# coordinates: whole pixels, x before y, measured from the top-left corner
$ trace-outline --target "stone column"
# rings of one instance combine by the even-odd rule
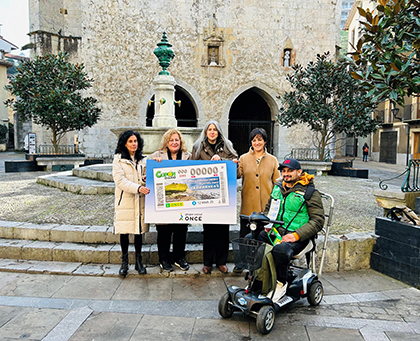
[[[154,85],[155,99],[155,112],[152,124],[153,127],[177,127],[177,121],[175,117],[175,108],[174,104],[175,96],[175,79],[170,75],[162,75],[160,74],[155,77],[153,84]]]

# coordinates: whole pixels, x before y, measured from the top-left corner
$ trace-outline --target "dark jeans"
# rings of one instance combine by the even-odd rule
[[[170,250],[171,238],[173,238],[173,261],[178,261],[181,259],[185,258],[185,253],[186,237],[188,228],[188,224],[167,224],[163,225],[156,225],[158,233],[157,237],[157,241],[159,260],[160,264],[164,261],[171,263]]]
[[[293,256],[300,252],[306,247],[310,240],[300,241],[301,240],[294,242],[283,242],[274,246],[272,252],[273,257],[276,265],[277,280],[283,283],[287,282],[287,272],[289,268],[290,261],[292,260]],[[271,243],[266,232],[262,231],[258,236],[258,240],[260,240],[271,245]]]
[[[120,238],[121,250],[123,255],[128,253],[129,243],[129,234],[120,234]],[[142,242],[142,235],[140,234],[135,234],[134,237],[134,243],[136,255],[137,254],[141,256]]]
[[[203,224],[203,260],[204,266],[212,266],[214,260],[217,266],[226,265],[227,261],[228,254],[229,248],[229,225],[219,224]]]

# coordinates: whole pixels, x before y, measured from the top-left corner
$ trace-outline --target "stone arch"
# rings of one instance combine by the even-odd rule
[[[199,127],[203,126],[205,122],[204,111],[204,107],[200,96],[196,90],[187,83],[179,79],[175,78],[177,88],[178,86],[190,100],[194,107],[196,112],[197,123],[197,127]]]
[[[234,126],[241,122],[232,119],[232,124],[230,124],[231,118],[231,110],[236,100],[242,101],[241,100],[240,96],[248,92],[261,99],[261,104],[267,107],[263,110],[270,112],[262,119],[266,122],[265,127],[271,131],[267,131],[270,137],[270,146],[269,151],[275,155],[278,154],[279,128],[276,118],[280,104],[280,102],[276,97],[278,94],[273,90],[264,84],[257,82],[253,82],[237,89],[229,98],[223,112],[223,118],[221,123],[223,128],[229,131],[229,137],[234,143],[240,154],[248,150],[248,136],[250,129],[254,127],[253,121],[260,121],[257,117],[248,120],[244,120],[241,124],[243,126],[239,134],[235,130]]]
[[[191,104],[195,112],[195,116],[197,123],[191,126],[199,126],[203,124],[204,120],[204,108],[200,97],[196,90],[183,81],[176,79],[175,89],[182,93],[182,97],[186,98]],[[141,99],[140,106],[141,110],[140,115],[140,126],[151,126],[150,121],[154,114],[154,109],[151,115],[150,111],[153,106],[149,107],[149,102],[154,96],[154,91],[152,85],[147,92],[145,96]],[[175,101],[179,100],[179,96],[177,99],[177,95],[175,92]],[[151,117],[148,118],[148,112]],[[182,100],[181,102],[181,108],[182,106]],[[175,110],[177,110],[177,104]],[[149,125],[147,122],[149,119]],[[184,103],[185,106],[185,100]]]

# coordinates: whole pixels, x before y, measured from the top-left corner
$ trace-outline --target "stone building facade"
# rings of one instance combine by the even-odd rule
[[[270,130],[272,152],[280,158],[289,153],[292,144],[311,139],[296,140],[292,131],[278,125],[276,117],[280,103],[277,96],[289,90],[286,75],[292,71],[291,65],[295,63],[305,65],[319,54],[329,51],[336,55],[339,42],[341,0],[294,0],[229,0],[171,0],[139,1],[123,0],[30,0],[30,35],[34,54],[56,53],[63,50],[69,52],[71,61],[84,63],[85,69],[95,81],[88,94],[98,99],[102,114],[100,121],[91,128],[78,132],[82,150],[90,157],[111,157],[118,137],[110,130],[117,127],[146,127],[149,113],[149,100],[153,99],[153,80],[161,69],[153,52],[165,31],[176,55],[168,69],[176,82],[175,98],[182,97],[184,101],[179,110],[179,118],[185,114],[181,109],[186,106],[193,118],[188,126],[202,127],[208,119],[218,120],[237,148],[241,143],[239,136],[247,141],[249,129],[254,125],[265,124]],[[48,132],[37,126],[38,143],[48,143]],[[73,143],[73,135],[69,134],[67,144]]]

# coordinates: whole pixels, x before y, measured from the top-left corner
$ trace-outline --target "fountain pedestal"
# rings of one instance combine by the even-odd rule
[[[175,117],[175,108],[174,103],[175,97],[175,85],[176,83],[174,77],[167,75],[157,75],[153,82],[155,95],[155,110],[154,117],[152,123],[152,127],[162,127],[173,128],[177,126],[177,121]]]

